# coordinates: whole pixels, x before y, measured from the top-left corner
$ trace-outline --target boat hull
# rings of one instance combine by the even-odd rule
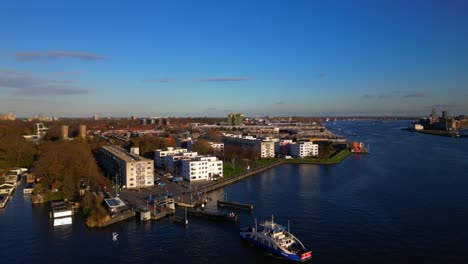
[[[309,257],[303,259],[301,255],[287,253],[276,249],[265,245],[251,238],[248,232],[241,232],[240,235],[241,238],[246,241],[265,250],[285,259],[297,262],[305,262],[311,259],[311,254],[309,254]]]

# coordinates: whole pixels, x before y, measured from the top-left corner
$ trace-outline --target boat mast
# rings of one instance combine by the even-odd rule
[[[255,223],[255,230],[257,233],[257,221],[256,217],[254,221]]]
[[[290,222],[288,219],[288,230],[289,236],[291,234],[290,229]]]
[[[271,220],[272,230],[274,227],[274,217],[272,213],[272,222]]]

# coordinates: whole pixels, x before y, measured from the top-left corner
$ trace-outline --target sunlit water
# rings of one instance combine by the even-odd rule
[[[313,253],[314,263],[468,263],[467,243],[468,239],[468,138],[449,138],[401,131],[400,128],[408,125],[407,120],[381,123],[363,122],[341,122],[326,124],[330,129],[346,136],[351,140],[358,140],[370,145],[371,155],[354,155],[337,165],[328,166],[306,165],[283,165],[225,188],[229,200],[251,203],[255,206],[253,213],[240,212],[240,224],[211,222],[191,217],[188,229],[173,224],[171,219],[154,222],[139,222],[131,220],[102,229],[87,229],[80,214],[75,215],[71,226],[53,227],[49,217],[49,206],[32,206],[28,197],[22,195],[22,186],[18,189],[6,209],[0,211],[0,260],[4,263],[158,263],[285,263],[239,240],[239,227],[253,224],[253,219],[263,220],[270,219],[273,213],[276,221],[285,225],[290,221],[291,229]],[[120,233],[118,241],[111,240],[113,231]]]

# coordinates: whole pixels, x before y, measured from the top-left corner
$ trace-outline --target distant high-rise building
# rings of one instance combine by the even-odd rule
[[[79,133],[80,137],[84,139],[85,137],[86,139],[86,125],[80,125],[79,129]]]
[[[236,126],[242,126],[243,124],[244,119],[244,115],[242,113],[238,113],[235,115],[235,119],[234,124]]]
[[[447,111],[442,111],[442,118],[447,119],[448,117],[448,115]]]
[[[99,120],[99,119],[98,115],[94,115],[93,118],[93,120]]]
[[[132,120],[136,120],[137,118],[137,117],[133,115],[129,118]]]
[[[67,140],[68,138],[68,126],[66,125],[62,125],[61,128],[61,132],[62,138],[63,140]]]
[[[431,117],[435,118],[436,116],[437,118],[436,108],[434,107],[432,108]]]
[[[233,113],[229,113],[227,119],[227,125],[232,126],[242,126],[243,124],[244,119],[244,115],[242,113],[238,113],[234,115]]]
[[[227,125],[229,126],[233,126],[235,121],[235,118],[233,113],[229,113],[227,117]]]

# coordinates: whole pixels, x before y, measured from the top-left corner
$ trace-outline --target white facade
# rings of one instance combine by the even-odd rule
[[[318,144],[313,144],[313,142],[300,142],[298,143],[289,145],[291,146],[291,155],[295,157],[301,157],[299,158],[314,156],[318,156]]]
[[[166,167],[165,165],[166,170],[172,173],[178,173],[180,169],[179,162],[183,159],[190,159],[198,156],[198,153],[196,152],[185,152],[178,155],[167,155],[165,159],[166,159]]]
[[[113,146],[105,146],[100,149],[102,154],[100,160],[101,165],[105,168],[112,178],[116,174],[119,178],[119,184],[128,188],[134,188],[154,186],[154,164],[153,160],[147,159],[133,153],[130,153],[121,148]]]
[[[414,130],[422,130],[425,128],[420,124],[414,124]]]
[[[223,151],[224,149],[224,143],[217,143],[211,142],[209,143],[211,147],[214,151]]]
[[[161,150],[159,149],[155,150],[155,159],[154,163],[156,167],[165,168],[166,166],[166,157],[170,155],[180,155],[183,153],[187,152],[187,149],[181,149],[183,148],[178,149],[175,149],[171,147],[169,147],[165,150]]]
[[[223,161],[219,160],[215,157],[211,156],[200,156],[190,159],[191,160],[185,159],[181,160],[182,164],[182,168],[181,175],[184,179],[188,181],[207,180],[211,180],[217,177],[223,177]]]

